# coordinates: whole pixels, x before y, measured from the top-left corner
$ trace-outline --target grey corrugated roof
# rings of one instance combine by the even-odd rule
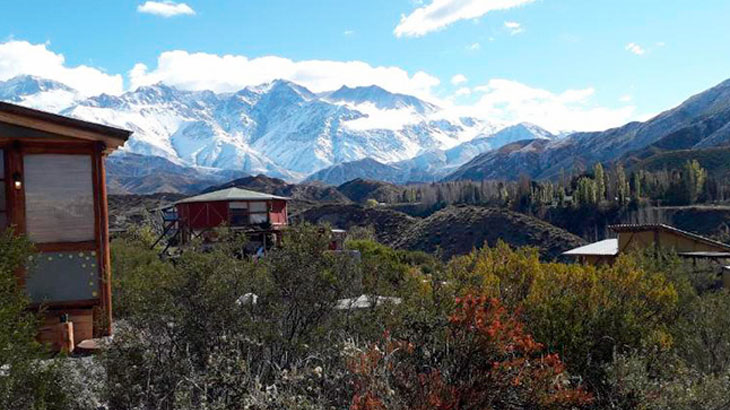
[[[215,191],[181,200],[175,203],[178,204],[185,203],[204,202],[227,201],[239,201],[262,200],[289,200],[289,198],[263,193],[233,187],[226,189]]]
[[[618,254],[618,239],[614,238],[612,239],[608,239],[590,244],[564,252],[563,255],[582,256],[614,256]]]

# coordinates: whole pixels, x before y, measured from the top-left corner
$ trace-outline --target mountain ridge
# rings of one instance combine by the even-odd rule
[[[707,90],[692,96],[676,107],[665,111],[644,122],[633,122],[601,132],[575,133],[547,144],[525,144],[518,150],[507,152],[498,150],[483,153],[477,156],[446,177],[445,180],[471,179],[515,179],[523,174],[535,179],[555,178],[562,171],[570,172],[583,170],[597,162],[610,162],[618,160],[628,153],[639,151],[679,131],[694,128],[693,132],[697,142],[686,149],[721,147],[730,144],[730,80],[726,80]],[[714,117],[723,123],[709,128],[707,121]]]

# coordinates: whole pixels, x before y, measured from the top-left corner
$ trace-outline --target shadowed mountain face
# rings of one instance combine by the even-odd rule
[[[447,150],[434,150],[426,152],[412,159],[387,164],[379,162],[371,158],[338,164],[319,171],[307,178],[308,181],[320,181],[328,184],[337,185],[356,179],[379,180],[399,184],[437,181],[443,178],[463,164],[482,153],[498,149],[506,145],[519,141],[531,139],[544,142],[556,139],[555,135],[533,124],[521,123],[503,129],[491,135],[479,137]]]
[[[662,113],[648,121],[630,123],[622,127],[600,132],[573,134],[563,139],[545,143],[521,143],[518,149],[510,148],[506,150],[490,151],[476,157],[448,176],[447,180],[493,178],[514,179],[523,174],[536,179],[556,177],[562,170],[582,169],[598,162],[614,161],[630,153],[638,153],[642,150],[655,148],[659,150],[712,148],[730,144],[730,79],[711,89],[692,97],[677,107]]]
[[[118,195],[129,194],[138,194],[171,193],[192,195],[210,186],[247,175],[244,172],[195,168],[178,165],[160,157],[130,154],[122,156],[112,155],[106,160],[107,174],[107,182],[109,193]]]
[[[333,187],[324,186],[320,184],[292,184],[280,179],[268,177],[264,175],[250,176],[234,180],[220,185],[212,186],[201,192],[204,193],[234,187],[286,197],[296,200],[327,202],[345,203],[349,202],[348,197]]]

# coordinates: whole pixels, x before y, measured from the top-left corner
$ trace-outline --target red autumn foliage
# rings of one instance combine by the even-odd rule
[[[458,300],[456,310],[449,319],[448,337],[441,343],[418,345],[395,340],[387,333],[381,346],[373,346],[350,362],[350,368],[357,377],[356,392],[351,405],[351,410],[407,409],[420,410],[433,409],[444,410],[487,409],[563,409],[584,407],[592,403],[592,396],[580,387],[575,387],[566,373],[564,364],[558,355],[545,353],[543,345],[537,342],[528,334],[514,312],[509,312],[498,300],[469,296]]]

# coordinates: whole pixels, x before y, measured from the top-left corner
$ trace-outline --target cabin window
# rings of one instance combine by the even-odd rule
[[[6,185],[4,157],[4,150],[0,150],[0,230],[6,229],[8,222],[7,210],[6,189]]]
[[[248,204],[245,202],[232,202],[229,204],[230,222],[231,226],[246,226],[249,222],[249,215]]]
[[[253,213],[266,213],[267,211],[267,207],[266,202],[251,202],[250,205],[250,212]]]
[[[266,223],[268,220],[268,215],[266,214],[262,214],[258,213],[260,214],[251,214],[250,217],[251,224],[259,224]]]
[[[29,237],[35,243],[77,242],[92,241],[95,233],[94,224],[95,219],[91,155],[34,154],[24,156],[24,169],[26,212],[26,230]]]
[[[260,224],[268,222],[268,208],[266,202],[258,201],[260,202],[252,202],[249,204],[250,220],[250,224]]]

